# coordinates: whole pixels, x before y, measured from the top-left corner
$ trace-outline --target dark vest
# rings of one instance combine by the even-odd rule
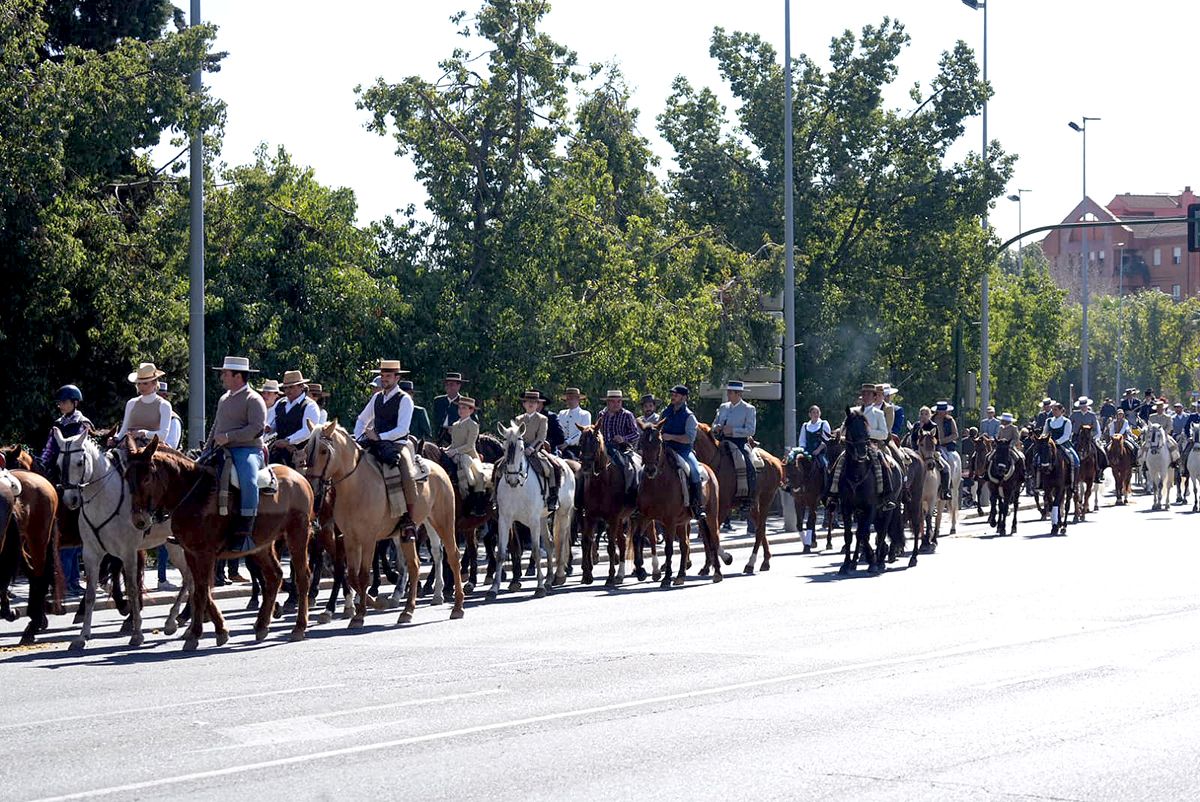
[[[287,399],[280,399],[275,406],[275,414],[274,429],[278,439],[282,440],[290,437],[300,430],[304,424],[304,414],[308,405],[314,403],[311,399],[305,397],[303,401],[294,405],[290,412],[286,411]]]
[[[677,411],[669,404],[661,414],[661,418],[665,421],[661,429],[662,434],[679,435],[686,435],[686,424],[688,419],[692,414],[688,406],[685,404]]]
[[[1059,420],[1060,421],[1056,426],[1055,419],[1051,418],[1047,420],[1047,428],[1051,438],[1057,442],[1061,437],[1067,421],[1066,417]]]
[[[941,421],[942,437],[950,437],[954,432],[954,424],[950,418],[946,418]],[[952,441],[940,446],[948,451],[953,451],[957,450],[957,443]]]
[[[78,414],[73,421],[67,421],[65,417],[60,418],[53,424],[62,434],[64,438],[74,437],[92,426],[91,422],[81,414]]]
[[[382,393],[376,394],[374,401],[374,427],[377,434],[394,430],[398,424],[398,417],[401,399],[405,395],[404,391],[398,391],[391,399],[385,402]]]
[[[811,454],[824,443],[824,432],[823,428],[814,432],[802,426],[802,431],[804,439],[804,450]]]

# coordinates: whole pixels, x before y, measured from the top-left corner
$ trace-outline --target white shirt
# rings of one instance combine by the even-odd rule
[[[564,445],[573,446],[578,444],[581,434],[577,426],[589,427],[592,423],[591,413],[581,407],[562,409],[558,414],[558,420],[564,434],[565,440]]]
[[[811,420],[807,421],[803,424],[803,430],[814,434],[822,431],[827,439],[831,437],[831,429],[829,423],[823,419],[818,419],[815,423]],[[803,447],[804,443],[804,438],[802,434],[798,443],[798,447]]]
[[[155,392],[148,395],[141,395],[128,401],[125,408],[122,426],[115,435],[118,440],[130,431],[129,424],[136,403],[153,404],[159,404],[159,427],[155,430],[141,430],[132,432],[135,437],[144,432],[145,437],[149,438],[157,435],[160,441],[166,441],[169,435],[172,407],[170,403]]]
[[[318,425],[323,426],[327,424],[329,419],[327,410],[323,408],[319,408],[318,421]]]
[[[169,425],[169,430],[165,442],[170,448],[178,449],[181,439],[181,423],[179,418],[175,415],[171,415]]]
[[[267,412],[265,422],[265,429],[268,433],[274,431],[275,415],[275,403],[267,405]]]
[[[378,437],[383,440],[395,441],[400,440],[407,436],[410,428],[414,405],[411,397],[406,393],[402,393],[397,386],[382,395],[382,402],[387,403],[397,392],[402,394],[399,409],[396,428],[386,432],[377,432]],[[355,439],[360,439],[368,426],[374,422],[374,406],[376,398],[380,393],[372,396],[356,420],[354,435]]]
[[[1059,445],[1070,442],[1072,433],[1072,426],[1070,420],[1064,416],[1048,418],[1044,428],[1044,434],[1050,434],[1051,430],[1051,422],[1063,421],[1063,427],[1061,432],[1055,441]]]
[[[317,403],[314,401],[305,407],[300,428],[286,440],[293,445],[298,445],[307,441],[311,433],[307,425],[310,421],[314,427],[321,425]],[[307,399],[307,395],[303,393],[293,401],[285,401],[285,414],[289,412],[297,405]]]
[[[863,409],[862,412],[868,423],[868,435],[871,440],[878,441],[885,441],[889,439],[889,433],[884,412],[876,406],[872,404]]]
[[[1123,435],[1127,436],[1131,434],[1131,429],[1127,419],[1121,421],[1121,428],[1117,430],[1117,420],[1115,419],[1108,424],[1108,433],[1110,437],[1117,435]]]

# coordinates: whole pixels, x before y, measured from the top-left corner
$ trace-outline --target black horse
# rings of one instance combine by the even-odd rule
[[[899,468],[885,462],[883,466],[890,489],[886,496],[877,492],[874,469],[872,464],[867,422],[860,410],[847,408],[843,429],[845,444],[842,470],[838,486],[840,507],[845,525],[846,558],[838,573],[847,574],[855,571],[860,552],[867,563],[869,573],[877,574],[883,571],[889,554],[886,543],[889,534],[893,534],[893,519],[900,514],[898,506],[903,488],[903,481]],[[851,523],[855,523],[856,545],[851,549]],[[870,538],[872,523],[876,532],[875,547],[871,545]]]
[[[1044,500],[1044,511],[1049,513],[1051,521],[1051,535],[1066,534],[1067,520],[1073,495],[1070,458],[1053,440],[1049,435],[1041,435],[1036,437],[1033,448],[1033,458],[1039,474],[1041,490]]]
[[[1016,534],[1020,492],[1025,480],[1025,465],[1023,457],[1010,440],[997,440],[987,462],[985,477],[989,485],[991,498],[991,508],[988,521],[990,526],[996,526],[1000,535],[1010,534],[1007,530],[1007,521],[1011,506],[1012,521],[1011,534]]]

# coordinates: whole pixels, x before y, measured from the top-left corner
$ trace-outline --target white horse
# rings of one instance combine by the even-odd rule
[[[1141,456],[1147,470],[1149,484],[1154,497],[1151,510],[1158,510],[1169,505],[1169,492],[1173,482],[1173,474],[1171,463],[1170,444],[1166,433],[1158,423],[1149,425],[1143,435]]]
[[[951,519],[949,534],[955,534],[961,501],[962,475],[962,461],[958,452],[939,449],[949,466],[950,500],[939,500],[937,507],[937,529],[940,531],[942,511],[948,511]]]
[[[100,565],[105,554],[121,560],[129,602],[129,616],[121,631],[130,635],[130,645],[139,647],[143,642],[138,555],[139,550],[156,548],[165,543],[170,533],[170,523],[159,523],[144,532],[133,525],[130,500],[118,449],[103,452],[86,432],[67,439],[55,428],[54,435],[59,452],[58,465],[64,490],[63,501],[68,509],[80,511],[79,522],[87,584],[81,608],[82,627],[79,636],[70,643],[71,650],[82,649],[90,637]],[[180,568],[184,581],[168,614],[163,633],[171,636],[177,629],[177,616],[184,599],[189,598],[192,580],[181,548],[168,544],[175,564]]]
[[[1200,512],[1200,447],[1194,446],[1189,453],[1186,465],[1189,477],[1189,485],[1193,495],[1193,512]],[[1189,438],[1193,444],[1200,443],[1200,424],[1194,423],[1189,425]]]
[[[552,516],[553,530],[551,534],[551,515],[547,512],[544,493],[536,476],[532,475],[522,436],[525,428],[514,421],[511,426],[496,425],[505,445],[505,456],[495,476],[498,523],[498,547],[497,566],[489,596],[496,599],[504,574],[509,536],[515,523],[521,523],[530,529],[532,555],[536,568],[536,582],[535,597],[544,597],[551,587],[565,583],[565,568],[570,558],[570,529],[574,511],[575,481],[574,474],[567,465],[556,457],[551,457],[561,468],[562,481],[558,491],[559,508]],[[544,542],[546,549],[546,569],[544,580],[540,555]],[[520,590],[519,577],[514,576],[509,590]]]

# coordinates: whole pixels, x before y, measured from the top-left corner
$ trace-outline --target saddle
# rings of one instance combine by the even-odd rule
[[[735,498],[743,498],[749,496],[749,490],[747,474],[747,464],[744,451],[735,444],[727,440],[721,440],[721,447],[730,455],[735,471],[735,489],[734,494]],[[753,464],[753,459],[751,463],[755,468],[759,467]],[[755,449],[751,448],[752,454]]]
[[[688,506],[690,502],[689,484],[690,472],[689,464],[684,458],[674,451],[667,449],[668,452],[674,460],[676,465],[676,471],[681,483],[682,499],[684,506]],[[699,480],[701,485],[708,483],[708,473],[701,469]]]
[[[218,511],[220,515],[225,516],[229,514],[232,491],[241,489],[239,478],[232,459],[227,449],[221,449],[214,454],[218,479]],[[262,495],[274,495],[278,490],[278,480],[269,465],[257,472],[256,479],[256,486]]]
[[[427,479],[430,471],[428,462],[417,453],[414,439],[410,437],[400,442],[397,452],[397,462],[393,463],[385,460],[368,450],[367,455],[383,479],[388,502],[389,509],[394,517],[401,517],[409,511],[404,486],[406,479],[405,474],[407,469],[408,479],[412,481],[414,492],[416,483]]]

